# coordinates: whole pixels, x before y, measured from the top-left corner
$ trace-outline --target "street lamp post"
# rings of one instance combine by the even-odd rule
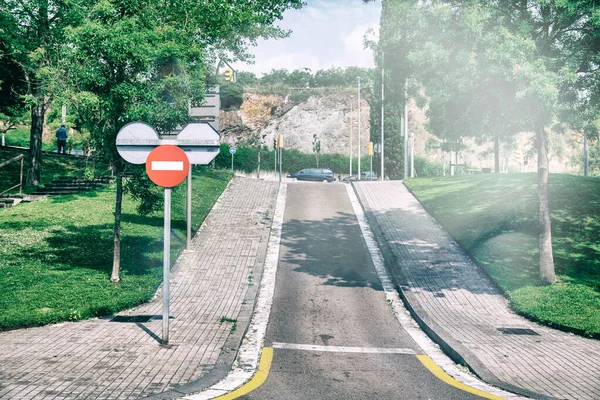
[[[404,178],[409,177],[408,166],[408,120],[407,122],[408,116],[408,108],[407,89],[406,91],[407,85],[407,81],[405,80],[405,96],[404,117],[400,120],[402,120],[402,128],[404,139]]]
[[[381,146],[381,150],[380,154],[381,160],[381,172],[380,176],[382,181],[384,180],[384,126],[384,54],[382,51],[381,77],[381,142],[380,140]]]
[[[361,112],[360,107],[361,109],[360,84],[360,77],[357,78],[358,84],[358,180],[360,180],[361,168],[361,147],[360,149],[361,141]]]
[[[353,100],[354,96],[352,94],[350,97],[350,154],[349,171],[349,175],[352,176],[353,158]]]

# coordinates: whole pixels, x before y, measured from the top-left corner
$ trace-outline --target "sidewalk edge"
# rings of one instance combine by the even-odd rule
[[[248,330],[256,306],[260,286],[264,270],[264,262],[267,253],[269,238],[273,228],[274,218],[263,218],[270,221],[269,228],[264,230],[261,240],[260,248],[257,259],[255,263],[255,283],[247,291],[237,319],[237,329],[229,335],[223,347],[223,351],[219,356],[213,368],[207,373],[198,379],[181,386],[172,388],[166,391],[154,394],[143,398],[149,400],[165,400],[178,399],[184,396],[194,394],[202,391],[216,384],[225,378],[230,372],[241,346],[243,340]],[[274,190],[272,208],[275,209],[279,191],[279,187]],[[231,183],[237,177],[233,176],[223,192],[224,193]],[[200,231],[201,225],[196,232]]]
[[[470,351],[457,341],[430,317],[410,291],[407,279],[401,271],[391,267],[396,263],[397,257],[391,250],[372,211],[366,209],[362,199],[354,183],[351,184],[358,199],[382,253],[386,268],[393,280],[397,290],[407,309],[423,331],[436,343],[440,346],[443,350],[454,362],[468,367],[474,374],[487,383],[502,389],[521,395],[541,400],[556,400],[556,399],[518,387],[500,380]]]

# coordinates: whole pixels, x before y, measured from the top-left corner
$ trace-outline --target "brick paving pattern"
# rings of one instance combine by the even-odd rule
[[[194,381],[205,375],[215,365],[230,334],[232,323],[220,323],[221,317],[238,319],[250,287],[262,268],[271,221],[268,217],[273,215],[277,183],[234,177],[192,241],[192,249],[183,253],[172,270],[171,279],[170,324],[169,347],[159,346],[162,329],[162,298],[159,292],[153,301],[120,315],[151,315],[156,317],[145,323],[126,323],[112,322],[107,319],[96,319],[0,333],[0,399],[119,399],[138,398],[162,392]]]
[[[600,399],[600,341],[581,337],[537,325],[511,312],[503,295],[428,213],[400,181],[392,182],[365,182],[355,184],[355,189],[379,239],[392,255],[386,262],[413,309],[423,321],[429,321],[434,332],[454,348],[482,377],[491,375],[492,383],[503,383],[545,396],[563,399]],[[531,329],[539,335],[503,334],[498,328],[512,328]]]

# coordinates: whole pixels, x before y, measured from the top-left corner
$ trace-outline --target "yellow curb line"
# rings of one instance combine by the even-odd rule
[[[460,382],[456,380],[450,376],[429,357],[425,355],[416,355],[420,362],[434,375],[439,379],[448,384],[459,389],[464,391],[487,399],[496,400],[504,400],[503,398],[493,395],[471,387]]]
[[[264,347],[263,349],[257,372],[254,375],[250,381],[237,389],[225,395],[217,397],[216,399],[223,400],[228,400],[240,397],[258,388],[266,381],[271,365],[273,357],[273,348]]]

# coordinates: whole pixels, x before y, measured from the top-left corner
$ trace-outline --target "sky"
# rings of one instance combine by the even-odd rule
[[[363,48],[363,38],[368,29],[372,28],[377,36],[381,10],[381,0],[364,4],[362,0],[306,0],[306,6],[299,10],[289,10],[284,13],[283,18],[277,25],[283,29],[293,30],[288,38],[276,40],[259,40],[257,46],[249,49],[255,56],[255,64],[237,63],[232,65],[234,69],[253,72],[259,76],[274,69],[284,69],[291,70],[308,68],[314,73],[319,70],[334,67],[345,67],[349,66],[370,67],[374,66],[372,52]]]

